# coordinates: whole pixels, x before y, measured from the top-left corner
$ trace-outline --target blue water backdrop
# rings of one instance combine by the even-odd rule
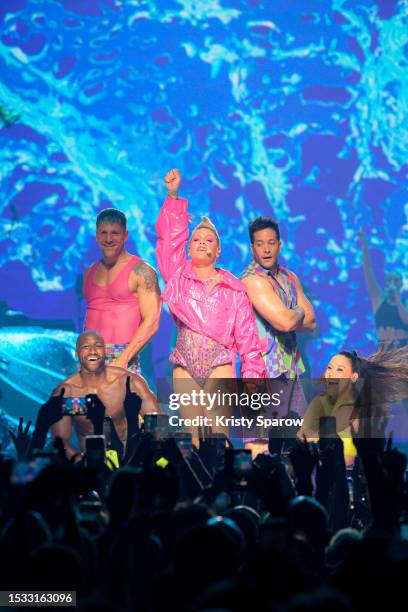
[[[376,347],[373,318],[362,272],[358,229],[365,228],[380,284],[387,270],[398,269],[407,279],[408,41],[408,3],[389,0],[292,0],[175,0],[171,1],[107,0],[3,0],[0,5],[0,118],[0,166],[2,193],[0,204],[0,267],[1,299],[34,319],[69,319],[80,327],[79,273],[99,256],[93,239],[96,212],[107,206],[119,207],[129,216],[130,248],[155,266],[155,221],[164,195],[163,176],[168,169],[178,167],[184,176],[181,194],[189,199],[194,217],[209,213],[223,238],[220,264],[238,275],[251,259],[246,224],[258,214],[271,215],[281,223],[283,263],[298,274],[317,311],[318,333],[301,339],[313,375],[319,375],[332,354],[343,346],[369,351]],[[150,354],[154,369],[161,373],[169,352],[171,325],[166,313]]]

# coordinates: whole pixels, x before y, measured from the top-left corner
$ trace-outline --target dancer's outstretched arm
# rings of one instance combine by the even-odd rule
[[[168,191],[166,199],[161,209],[156,225],[156,230],[158,238],[156,249],[156,254],[158,266],[163,279],[167,282],[171,276],[184,266],[186,259],[186,245],[188,241],[188,227],[187,200],[178,197],[178,191],[181,179],[181,176],[178,170],[174,169],[166,174],[165,181]]]
[[[368,246],[366,237],[363,229],[360,229],[359,235],[362,247],[363,265],[364,274],[369,295],[372,303],[374,313],[378,308],[381,302],[382,296],[381,288],[374,274],[371,257]]]

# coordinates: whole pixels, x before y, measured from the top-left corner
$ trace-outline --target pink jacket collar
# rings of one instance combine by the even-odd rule
[[[219,284],[223,284],[230,287],[235,290],[238,291],[246,292],[245,285],[228,271],[221,268],[215,268],[217,272],[221,277],[221,280],[216,283]],[[186,262],[181,273],[184,277],[196,280],[200,280],[197,275],[192,264],[192,262],[189,258]]]

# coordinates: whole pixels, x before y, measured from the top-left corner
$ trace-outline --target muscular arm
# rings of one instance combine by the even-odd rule
[[[282,302],[269,285],[267,281],[262,278],[258,275],[252,275],[243,279],[243,283],[246,285],[249,298],[255,310],[277,330],[283,332],[287,332],[295,330],[302,321],[305,315],[303,308],[299,306],[295,309],[287,309]]]
[[[143,377],[136,375],[132,375],[131,378],[130,388],[132,392],[136,393],[142,400],[140,413],[141,417],[147,413],[155,412],[159,413],[161,412],[159,403],[156,397],[150,389],[147,383]]]
[[[160,318],[160,291],[156,272],[150,265],[143,261],[139,261],[133,270],[130,278],[131,290],[138,299],[142,321],[128,345],[119,358],[114,361],[112,365],[125,368],[132,357],[139,352],[149,341],[158,330]]]
[[[300,323],[296,329],[296,331],[301,332],[311,332],[315,331],[317,325],[316,324],[315,312],[311,303],[305,295],[301,284],[298,278],[296,276],[297,296],[297,300],[298,306],[302,307],[305,314],[304,319]]]
[[[372,303],[374,313],[378,308],[380,304],[382,295],[381,289],[374,274],[373,269],[371,257],[368,246],[366,238],[362,229],[360,232],[360,238],[362,247],[363,265],[364,274],[367,287],[370,298]]]

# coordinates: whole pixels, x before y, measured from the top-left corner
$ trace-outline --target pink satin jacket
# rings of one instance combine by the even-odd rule
[[[186,259],[186,245],[188,241],[188,225],[187,200],[167,197],[161,210],[156,225],[158,240],[156,251],[159,270],[167,284],[161,298],[167,303],[173,317],[180,320],[192,330],[207,336],[222,344],[231,351],[232,362],[235,363],[235,351],[239,352],[241,359],[241,377],[246,378],[257,378],[266,376],[265,366],[259,337],[252,307],[249,301],[244,284],[228,271],[217,268],[221,278],[208,294],[205,288],[204,282],[197,277],[191,262]]]

